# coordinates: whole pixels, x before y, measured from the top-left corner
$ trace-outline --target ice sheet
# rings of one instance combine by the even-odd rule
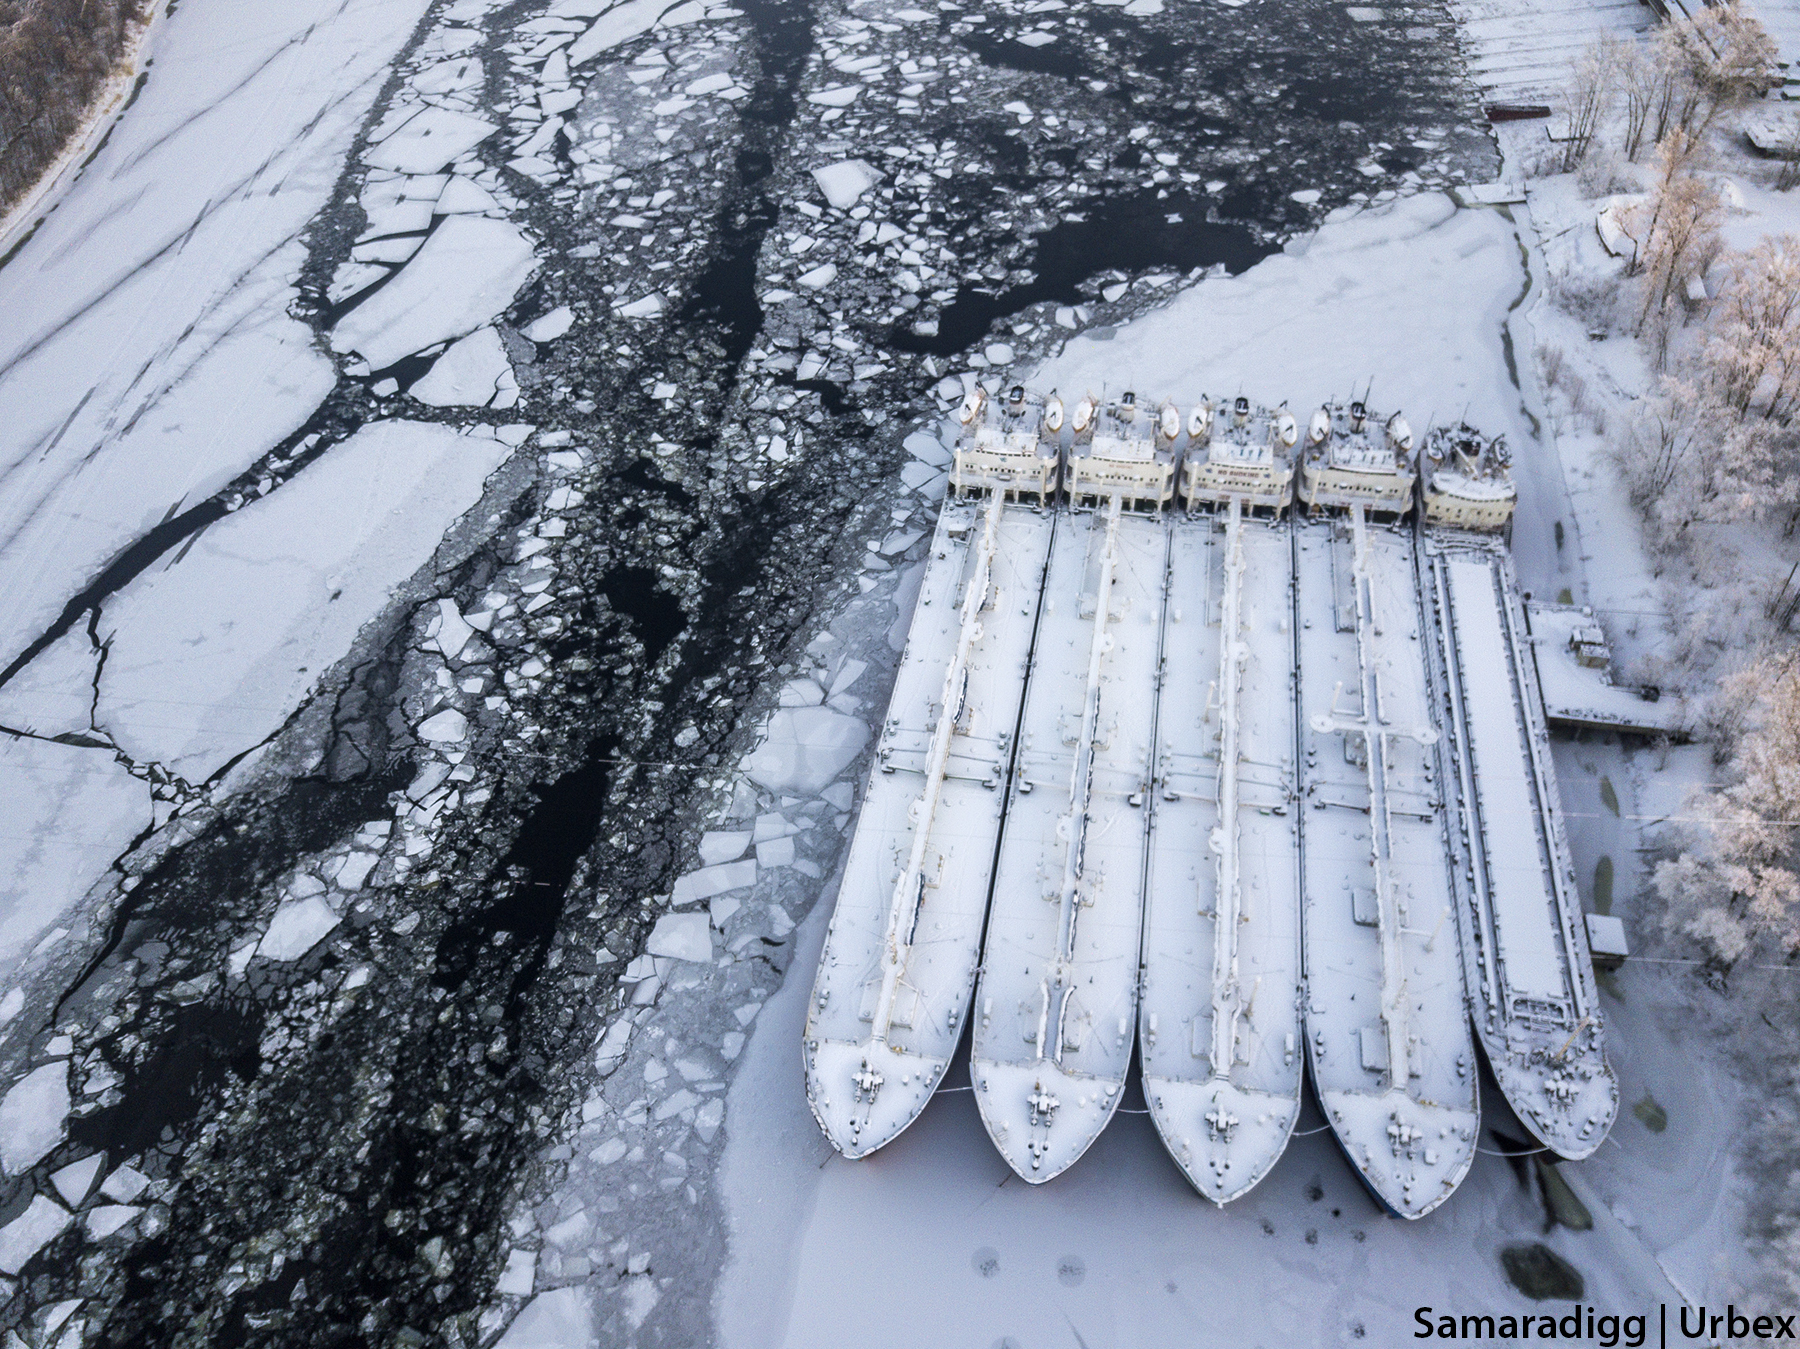
[[[0,735],[0,901],[0,965],[7,964],[26,951],[104,875],[110,865],[153,820],[149,784],[129,774],[108,751]]]
[[[440,342],[462,337],[502,313],[537,264],[531,244],[512,222],[459,214],[446,219],[393,280],[344,317],[333,331],[332,344],[337,351],[358,353],[375,369],[385,368],[401,358]]]
[[[157,760],[189,779],[204,779],[279,728],[325,668],[347,649],[356,632],[431,555],[449,525],[478,498],[484,478],[511,452],[490,434],[468,434],[429,424],[398,421],[372,424],[329,451],[277,493],[224,518],[205,533],[178,564],[142,576],[105,608],[100,630],[113,649],[101,682],[99,718],[138,759]]]
[[[79,180],[0,277],[0,402],[9,412],[0,431],[0,661],[11,659],[105,561],[178,502],[206,495],[302,422],[332,383],[306,326],[286,316],[304,250],[294,239],[334,189],[349,146],[386,77],[387,65],[426,8],[424,0],[188,0],[167,18],[142,92]]]

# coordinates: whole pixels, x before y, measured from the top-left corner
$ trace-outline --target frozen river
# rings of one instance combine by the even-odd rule
[[[1434,1233],[1377,1220],[1321,1136],[1300,1139],[1262,1191],[1224,1215],[1203,1210],[1131,1115],[1050,1193],[1003,1187],[966,1095],[948,1095],[872,1165],[827,1164],[799,1091],[797,1028],[869,733],[885,697],[943,476],[928,430],[971,378],[1028,371],[1191,398],[1240,381],[1297,406],[1368,378],[1421,418],[1435,396],[1523,427],[1499,328],[1523,286],[1513,228],[1493,213],[1455,212],[1435,190],[1498,172],[1444,6],[1232,3],[688,3],[185,0],[155,30],[148,78],[91,163],[0,246],[0,782],[12,812],[0,868],[0,1067],[21,1084],[0,1108],[0,1326],[40,1343],[485,1345],[525,1307],[506,1344],[1130,1343],[1229,1327],[1235,1342],[1339,1342],[1457,1272],[1504,1297],[1493,1248],[1539,1219],[1505,1160],[1487,1157]],[[1204,295],[1198,326],[1171,332],[1169,300]]]

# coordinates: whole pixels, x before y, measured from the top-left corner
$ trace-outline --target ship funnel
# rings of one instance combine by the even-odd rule
[[[1125,391],[1120,398],[1120,404],[1125,407],[1135,407],[1135,393],[1132,391]]]
[[[1331,418],[1327,409],[1322,407],[1315,411],[1310,420],[1307,434],[1309,446],[1317,446],[1323,444],[1329,437],[1331,429]]]
[[[1023,386],[1015,384],[1009,391],[1008,396],[1009,410],[1016,413],[1022,409],[1025,401],[1025,390]]]
[[[1363,431],[1367,416],[1366,405],[1360,400],[1351,402],[1349,413],[1350,428],[1353,433],[1359,433]]]
[[[1503,434],[1496,437],[1492,443],[1492,451],[1497,462],[1503,467],[1511,464],[1511,452]]]
[[[1283,410],[1276,414],[1273,428],[1274,434],[1273,439],[1285,447],[1292,448],[1298,440],[1298,428],[1296,419],[1290,412]]]
[[[1397,412],[1386,422],[1386,429],[1390,442],[1398,451],[1407,452],[1413,448],[1414,438],[1412,429],[1401,413]]]
[[[1240,395],[1234,400],[1233,409],[1234,425],[1238,427],[1244,426],[1248,420],[1250,411],[1250,403],[1246,396]]]
[[[972,425],[979,417],[986,400],[986,391],[977,383],[967,392],[959,413],[959,418],[964,426]]]
[[[1204,443],[1209,439],[1212,420],[1212,409],[1210,403],[1203,398],[1200,403],[1196,405],[1189,416],[1187,428],[1190,439],[1197,443]]]

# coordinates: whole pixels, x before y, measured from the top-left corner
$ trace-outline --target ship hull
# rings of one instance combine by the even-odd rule
[[[1159,1134],[1194,1188],[1217,1205],[1239,1197],[1269,1172],[1284,1150],[1299,1112],[1302,1081],[1300,923],[1293,697],[1292,538],[1285,519],[1272,525],[1245,519],[1228,509],[1222,518],[1175,522],[1157,727],[1158,764],[1149,870],[1139,1034],[1147,1101]]]
[[[950,738],[935,811],[921,821],[933,733],[944,715],[945,681],[961,637],[970,586],[980,579],[978,554],[988,503],[946,504],[934,542],[813,988],[803,1045],[809,1103],[827,1140],[846,1157],[864,1157],[895,1138],[923,1109],[961,1039],[975,979],[1004,796],[1042,578],[1056,517],[1008,504],[999,514],[984,598],[972,616],[977,634],[967,650],[967,676],[951,694],[956,733]],[[895,889],[920,839],[918,888],[898,897]],[[896,962],[894,906],[917,896],[917,907],[905,913]]]
[[[1416,1220],[1444,1201],[1470,1168],[1478,1129],[1478,1071],[1469,1023],[1447,857],[1421,614],[1417,606],[1410,534],[1367,526],[1354,510],[1350,520],[1301,526],[1296,535],[1301,619],[1299,685],[1304,792],[1301,813],[1308,1064],[1328,1121],[1359,1174],[1394,1212]]]
[[[1571,1161],[1593,1154],[1616,1119],[1620,1089],[1604,1055],[1604,1029],[1541,708],[1524,642],[1524,622],[1508,557],[1496,547],[1435,539],[1426,548],[1420,586],[1432,606],[1443,725],[1444,777],[1453,790],[1450,844],[1457,857],[1459,928],[1474,1025],[1497,1082],[1520,1120],[1546,1148]]]
[[[1086,1151],[1115,1110],[1131,1059],[1135,1024],[1154,684],[1168,535],[1164,522],[1111,513],[1071,513],[1059,531],[1049,564],[977,993],[971,1067],[977,1102],[991,1138],[1016,1174],[1036,1184],[1060,1174]]]

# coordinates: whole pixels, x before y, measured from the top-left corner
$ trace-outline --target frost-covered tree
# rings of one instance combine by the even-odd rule
[[[1673,18],[1661,26],[1649,48],[1621,51],[1617,70],[1627,107],[1622,149],[1634,161],[1646,144],[1658,144],[1676,130],[1696,137],[1704,133],[1723,112],[1760,96],[1776,82],[1776,45],[1758,21],[1734,2],[1705,8],[1695,19]]]
[[[1655,393],[1639,401],[1614,451],[1627,489],[1651,528],[1651,541],[1667,552],[1690,551],[1694,525],[1724,524],[1752,517],[1792,495],[1792,483],[1776,480],[1777,455],[1784,445],[1775,428],[1759,421],[1745,421],[1706,383],[1665,376]]]
[[[1703,272],[1720,250],[1718,227],[1722,214],[1717,189],[1693,171],[1702,151],[1697,138],[1677,128],[1662,139],[1656,150],[1654,182],[1646,200],[1627,211],[1627,225],[1639,245],[1633,266],[1645,279],[1637,326],[1640,335],[1653,315],[1661,314],[1682,296],[1690,277]]]
[[[1681,125],[1695,135],[1709,128],[1721,112],[1758,99],[1779,82],[1776,43],[1749,10],[1734,2],[1707,7],[1692,19],[1668,24],[1667,37],[1680,56],[1692,88],[1685,100],[1686,116]]]
[[[133,27],[145,17],[145,0],[0,0],[0,206],[7,205],[26,192],[79,128],[92,99],[126,49]]]
[[[1727,404],[1743,417],[1756,410],[1768,417],[1787,423],[1800,409],[1800,236],[1786,234],[1764,238],[1750,252],[1733,254],[1728,261],[1729,279],[1712,316],[1702,358],[1707,377]]]
[[[1764,660],[1724,682],[1721,696],[1737,726],[1727,775],[1731,785],[1695,799],[1690,813],[1696,821],[1680,854],[1658,864],[1655,887],[1668,906],[1672,925],[1699,941],[1716,960],[1728,965],[1765,942],[1790,954],[1800,951],[1800,875],[1796,875],[1795,821],[1800,819],[1800,655],[1790,653]]]
[[[1567,120],[1567,136],[1562,145],[1559,170],[1565,174],[1575,171],[1589,155],[1598,129],[1611,110],[1618,81],[1623,43],[1607,38],[1590,45],[1576,61],[1572,79],[1563,99]]]

